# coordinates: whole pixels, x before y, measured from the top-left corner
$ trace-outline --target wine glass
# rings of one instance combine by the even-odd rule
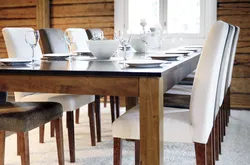
[[[128,50],[126,50],[128,46],[129,45],[131,40],[131,36],[128,30],[127,33],[128,34],[124,34],[121,30],[118,30],[115,34],[115,38],[119,39],[119,41],[122,47],[123,47],[124,55],[124,65],[126,60],[127,60],[126,51]]]
[[[151,33],[147,32],[143,31],[143,33],[142,31],[140,35],[140,39],[144,44],[145,50],[145,54],[144,58],[146,58],[147,52],[148,38],[150,34]]]
[[[65,31],[64,34],[64,38],[68,46],[69,50],[69,60],[72,60],[72,47],[74,43],[73,37],[70,37],[68,33]]]
[[[35,64],[35,54],[34,50],[38,43],[40,37],[39,32],[38,30],[30,30],[26,32],[25,35],[25,42],[31,47],[32,51],[31,65],[34,66]]]
[[[142,19],[140,21],[140,25],[142,26],[144,33],[145,31],[145,27],[147,24],[147,23],[146,19]]]
[[[166,37],[167,33],[166,30],[162,29],[160,31],[159,41],[160,39],[160,51],[163,51],[163,44],[167,36]]]

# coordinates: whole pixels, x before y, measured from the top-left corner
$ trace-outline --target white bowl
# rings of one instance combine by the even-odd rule
[[[119,41],[117,40],[90,40],[88,41],[87,41],[89,49],[94,56],[98,59],[108,59],[112,56],[114,55],[114,54],[117,50],[119,46]]]

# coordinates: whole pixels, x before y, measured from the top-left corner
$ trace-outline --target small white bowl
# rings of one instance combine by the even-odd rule
[[[117,50],[119,46],[119,41],[117,40],[88,40],[87,42],[89,49],[94,56],[98,59],[108,59],[112,56],[114,55],[114,54]]]

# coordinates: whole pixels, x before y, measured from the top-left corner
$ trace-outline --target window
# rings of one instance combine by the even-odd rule
[[[216,0],[211,0],[207,1],[201,0],[122,0],[116,0],[115,11],[115,23],[116,28],[129,29],[135,34],[139,34],[142,29],[140,25],[140,19],[146,19],[147,23],[147,29],[149,30],[150,27],[155,27],[164,26],[170,36],[176,34],[191,38],[205,38],[205,34],[216,19]]]
[[[168,0],[167,3],[167,17],[166,21],[168,32],[169,33],[176,33],[195,34],[199,34],[203,31],[201,29],[203,24],[202,19],[201,9],[202,7],[201,0]]]
[[[134,33],[139,33],[142,28],[140,25],[140,23],[141,19],[145,19],[147,22],[147,27],[154,27],[159,21],[159,14],[160,16],[159,7],[159,0],[128,0],[128,23],[127,27]],[[142,4],[144,5],[141,5]]]

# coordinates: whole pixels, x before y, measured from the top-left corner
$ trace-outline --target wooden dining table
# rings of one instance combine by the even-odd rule
[[[40,61],[39,65],[34,67],[30,66],[0,66],[0,91],[9,91],[54,93],[73,94],[100,95],[125,96],[128,109],[136,105],[136,100],[139,96],[140,108],[140,165],[163,165],[163,159],[163,96],[164,92],[171,88],[185,77],[196,69],[200,54],[199,52],[195,52],[186,57],[179,60],[164,64],[159,67],[151,68],[136,68],[128,67],[118,61],[106,60],[92,60],[54,61],[44,60]]]

